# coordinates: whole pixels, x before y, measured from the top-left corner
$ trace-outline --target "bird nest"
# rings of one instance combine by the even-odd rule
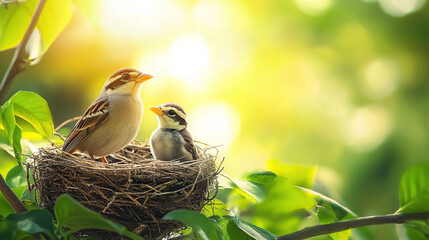
[[[27,166],[33,173],[34,183],[32,187],[36,189],[37,197],[36,202],[39,207],[52,211],[57,197],[65,193],[71,196],[84,205],[111,220],[122,224],[135,233],[140,235],[147,239],[157,239],[184,228],[179,222],[161,219],[165,214],[176,209],[185,209],[201,211],[208,202],[213,199],[217,191],[217,176],[221,170],[215,166],[215,156],[203,153],[201,159],[183,162],[179,161],[163,161],[153,160],[148,144],[134,143],[107,157],[109,164],[91,160],[87,156],[80,154],[72,155],[61,151],[58,147],[42,148],[32,156],[33,161]],[[83,235],[95,235],[104,239],[110,239],[119,237],[105,231],[98,230],[84,232]]]

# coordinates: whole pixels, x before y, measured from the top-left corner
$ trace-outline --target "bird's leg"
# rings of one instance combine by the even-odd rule
[[[101,157],[101,159],[104,163],[108,163],[105,157]],[[95,159],[92,154],[89,154],[89,155],[94,162],[95,160]]]

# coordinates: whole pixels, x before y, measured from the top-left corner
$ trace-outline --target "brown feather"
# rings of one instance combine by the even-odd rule
[[[138,72],[141,73],[135,69],[129,68],[123,68],[119,70],[112,74],[109,78],[115,78],[115,77],[124,73]]]
[[[62,150],[66,152],[72,153],[78,149],[79,144],[92,134],[93,130],[99,126],[108,118],[109,114],[109,104],[106,99],[102,100],[97,100],[86,110],[84,114],[79,120],[73,128],[65,141],[63,145]]]
[[[168,102],[163,104],[160,106],[165,107],[172,107],[178,110],[184,114],[186,117],[186,114],[183,108],[184,107],[182,107],[178,104],[170,102]]]
[[[197,152],[197,150],[194,144],[192,137],[190,133],[187,129],[182,129],[184,130],[181,130],[182,137],[184,138],[185,142],[184,148],[190,153],[192,154],[192,158],[195,160],[199,158],[199,156]]]
[[[118,79],[113,82],[109,84],[105,87],[106,91],[108,89],[114,90],[113,89],[117,88],[125,83],[121,81],[121,78],[120,78]]]

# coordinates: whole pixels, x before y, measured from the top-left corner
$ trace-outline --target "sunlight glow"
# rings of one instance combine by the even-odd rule
[[[167,55],[167,68],[170,75],[186,83],[186,85],[192,89],[199,89],[205,87],[205,83],[207,83],[207,71],[209,64],[210,56],[209,47],[205,38],[200,33],[190,32],[182,35],[175,39],[171,45]]]
[[[188,114],[190,121],[189,127],[194,139],[214,146],[222,145],[221,150],[226,151],[236,139],[240,131],[240,120],[238,112],[226,104],[217,102],[210,103],[203,103]]]
[[[186,20],[185,14],[179,6],[174,1],[168,0],[106,0],[102,2],[100,17],[101,26],[102,30],[113,36],[120,37],[138,37],[142,36],[147,37],[154,37],[177,28],[185,24]]]
[[[163,72],[165,65],[165,55],[163,52],[159,51],[155,51],[151,52],[148,53],[144,52],[143,52],[136,58],[134,66],[135,64],[139,70],[140,69],[141,71],[151,73],[156,75],[156,77],[165,77],[164,70]]]
[[[196,5],[193,11],[193,20],[194,24],[208,30],[214,31],[215,30],[222,30],[228,23],[228,17],[226,11],[225,13],[227,7],[225,5],[226,3],[222,1],[212,0],[205,0],[203,1],[199,1]],[[213,19],[217,19],[214,22]]]
[[[352,113],[347,124],[345,128],[345,139],[348,145],[354,149],[358,151],[367,151],[375,148],[381,144],[386,138],[392,130],[392,122],[391,117],[387,111],[383,108],[378,106],[366,106],[368,107],[363,107],[356,110]]]
[[[397,88],[399,80],[398,68],[392,60],[386,59],[379,59],[372,62],[366,67],[363,80],[363,84],[367,94],[372,98],[379,99],[387,96],[391,94]]]
[[[384,11],[390,15],[400,17],[409,14],[418,10],[425,4],[425,0],[379,0],[380,5]]]
[[[299,8],[305,13],[309,15],[319,15],[323,13],[327,10],[329,9],[333,2],[333,0],[295,0],[296,3]]]

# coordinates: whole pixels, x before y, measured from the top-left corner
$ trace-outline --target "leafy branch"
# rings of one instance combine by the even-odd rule
[[[24,56],[25,48],[36,26],[38,20],[45,4],[47,0],[40,0],[38,3],[30,21],[30,23],[26,31],[22,40],[17,47],[11,62],[4,76],[0,85],[0,102],[2,102],[4,98],[7,91],[16,75],[23,71],[24,69],[21,64],[25,62]]]
[[[208,239],[223,239],[229,237],[233,239],[282,240],[298,240],[328,234],[335,240],[345,240],[351,238],[351,229],[365,226],[389,224],[404,224],[406,235],[420,234],[428,237],[429,229],[428,221],[429,217],[429,162],[424,162],[413,166],[405,171],[401,179],[399,191],[400,209],[394,214],[375,216],[359,217],[350,210],[336,201],[324,195],[304,187],[298,187],[289,183],[289,181],[298,182],[309,182],[302,178],[302,172],[309,170],[301,168],[300,171],[289,171],[289,179],[269,171],[255,171],[243,176],[244,180],[236,180],[224,175],[229,182],[223,183],[218,191],[217,202],[212,216],[205,217],[212,221],[205,224],[197,213],[192,218],[190,213],[178,210],[169,213],[166,218],[180,221],[193,229],[193,234],[202,239],[209,233],[214,234]],[[321,224],[298,230],[299,225],[291,226],[292,220],[298,220],[306,218],[307,214],[297,214],[315,211],[317,217]],[[243,220],[239,216],[253,212],[263,211],[264,215],[259,215],[255,218],[261,227],[256,226]],[[297,170],[291,165],[276,163],[277,172],[281,172],[282,168]],[[274,236],[275,232],[291,232],[290,234]],[[221,209],[231,209],[227,206],[234,206],[234,213],[226,211]],[[193,239],[191,235],[186,235],[182,238],[178,237],[172,239],[185,239],[189,237]],[[295,197],[292,205],[288,200],[291,196]],[[278,228],[283,222],[289,223]],[[246,200],[247,204],[240,204]]]
[[[392,214],[379,216],[375,216],[363,217],[345,221],[319,225],[314,226],[305,228],[296,232],[278,237],[278,240],[299,240],[317,236],[327,234],[338,232],[354,228],[373,225],[392,224],[402,224],[408,220],[429,220],[429,212],[417,212],[415,213],[408,213]]]
[[[26,31],[22,40],[15,51],[14,55],[8,69],[5,74],[0,86],[0,102],[1,102],[10,86],[15,76],[24,70],[21,64],[24,62],[23,56],[25,49],[30,37],[34,30],[43,8],[47,0],[40,0],[37,5],[35,10],[33,14],[29,25]],[[27,210],[23,204],[18,198],[7,184],[2,175],[0,173],[0,190],[8,201],[12,207],[16,212],[23,212]]]

